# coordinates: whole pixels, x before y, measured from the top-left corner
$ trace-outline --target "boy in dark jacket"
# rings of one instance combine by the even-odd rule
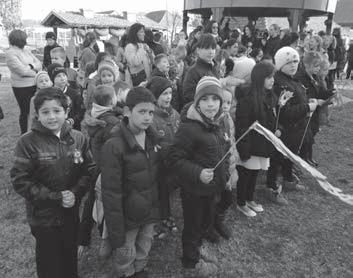
[[[93,102],[92,109],[89,114],[85,118],[83,122],[88,132],[90,139],[90,148],[92,152],[93,158],[97,165],[99,172],[102,159],[101,153],[103,145],[110,137],[111,130],[116,126],[120,124],[122,117],[122,109],[115,107],[117,100],[114,88],[106,85],[100,85],[95,88],[93,96]],[[101,208],[101,200],[100,196],[96,196],[96,190],[100,193],[100,185],[99,181],[96,187],[92,186],[84,207],[80,226],[79,243],[79,256],[84,252],[84,247],[90,245],[90,236],[93,225],[92,211],[93,209],[95,200],[97,199],[96,209]],[[100,229],[102,238],[103,240],[99,251],[99,255],[102,259],[109,255],[110,251],[106,233],[104,229],[103,219],[96,219]],[[102,213],[98,215],[103,215],[103,211]]]
[[[159,151],[159,143],[158,136],[151,127],[154,110],[154,97],[148,89],[141,87],[134,87],[127,95],[126,104],[129,109],[127,118],[124,118],[119,129],[113,135],[103,146],[102,154],[105,158],[101,164],[102,190],[102,199],[110,245],[114,251],[113,256],[114,268],[118,275],[129,277],[148,277],[145,269],[152,242],[154,230],[154,224],[159,221],[159,204],[157,175]]]
[[[81,122],[83,119],[85,110],[84,109],[83,101],[82,97],[78,91],[73,89],[68,86],[68,82],[67,75],[65,68],[59,64],[51,64],[48,68],[48,72],[49,76],[55,87],[59,88],[68,98],[70,100],[68,117],[73,119],[73,128],[77,130],[81,130]]]
[[[171,106],[172,96],[172,84],[166,78],[155,76],[147,83],[146,88],[151,91],[157,100],[155,110],[152,127],[157,131],[161,139],[161,143],[162,151],[166,150],[173,142],[177,130],[180,122],[180,117],[178,112]],[[165,237],[168,230],[174,232],[178,231],[174,218],[172,217],[170,203],[170,195],[176,187],[176,180],[174,175],[168,175],[164,180],[160,182],[160,188],[159,192],[161,205],[161,210],[162,226],[159,227],[156,237],[161,238]]]
[[[227,180],[227,166],[223,161],[216,169],[215,167],[226,152],[224,148],[225,143],[222,131],[217,122],[218,119],[222,112],[222,91],[220,82],[216,77],[206,76],[201,79],[197,85],[193,104],[188,108],[185,121],[182,122],[176,135],[174,144],[170,147],[168,159],[168,166],[177,172],[179,176],[184,178],[181,182],[181,192],[184,222],[184,227],[182,237],[182,242],[183,252],[182,263],[185,268],[198,268],[203,275],[209,276],[211,271],[215,269],[216,265],[206,261],[209,259],[199,253],[203,237],[210,238],[209,234],[214,234],[213,222],[215,218],[215,206],[217,197],[224,190]]]
[[[55,48],[60,46],[57,43],[56,39],[56,34],[53,32],[47,32],[45,36],[46,42],[47,40],[47,44],[44,48],[43,59],[43,69],[47,69],[47,68],[52,62],[50,54],[50,51]]]
[[[39,91],[34,101],[37,118],[34,122],[31,132],[24,134],[17,144],[15,154],[15,161],[10,173],[15,191],[26,199],[27,217],[32,233],[36,240],[36,260],[38,277],[51,278],[60,278],[64,277],[77,278],[77,241],[79,218],[79,209],[80,201],[87,190],[95,167],[88,146],[87,138],[80,132],[72,129],[65,121],[69,107],[67,98],[59,89],[50,87]]]
[[[197,47],[198,58],[193,66],[191,66],[185,76],[183,83],[183,100],[184,102],[182,106],[194,100],[195,89],[200,79],[204,76],[212,76],[219,77],[219,74],[217,70],[217,65],[214,59],[216,53],[216,49],[217,45],[215,40],[211,34],[203,34],[200,38]]]

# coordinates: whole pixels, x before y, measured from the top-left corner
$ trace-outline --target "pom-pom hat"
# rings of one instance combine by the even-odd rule
[[[98,67],[98,76],[101,76],[101,74],[104,70],[108,70],[109,71],[113,74],[114,78],[114,82],[117,78],[116,79],[117,75],[116,77],[116,71],[112,63],[106,62],[102,62],[104,63],[100,63]]]
[[[276,53],[274,57],[276,69],[279,70],[284,66],[289,63],[295,61],[299,62],[300,61],[299,54],[294,48],[287,46],[279,49]]]

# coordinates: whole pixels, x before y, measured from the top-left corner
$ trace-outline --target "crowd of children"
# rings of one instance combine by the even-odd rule
[[[119,60],[107,53],[96,53],[94,61],[85,61],[78,72],[65,65],[66,52],[61,46],[49,47],[50,59],[46,58],[45,71],[38,71],[34,80],[37,91],[31,100],[28,124],[32,130],[22,135],[16,147],[14,164],[11,170],[12,183],[16,191],[26,199],[28,220],[36,243],[36,261],[38,278],[78,278],[77,262],[90,244],[92,229],[96,222],[101,238],[98,257],[111,262],[111,272],[104,277],[148,277],[146,267],[153,240],[178,231],[171,207],[172,193],[179,187],[183,212],[182,249],[182,266],[187,269],[196,269],[208,277],[210,269],[217,269],[217,261],[201,249],[203,240],[218,244],[221,237],[226,240],[233,236],[224,218],[235,200],[239,211],[247,217],[254,217],[266,209],[254,200],[259,170],[267,171],[267,187],[270,200],[282,205],[288,204],[281,189],[304,189],[290,161],[277,151],[271,143],[254,131],[247,131],[252,123],[257,121],[280,138],[290,150],[314,166],[318,164],[313,158],[314,135],[320,130],[320,118],[334,93],[326,83],[330,62],[321,51],[305,50],[301,59],[298,50],[291,46],[265,48],[251,51],[240,44],[240,39],[230,38],[222,46],[222,38],[214,33],[195,34],[193,52],[196,58],[189,64],[188,59],[192,55],[185,42],[176,43],[171,52],[155,54],[144,41],[145,27],[140,24],[134,24],[127,35],[125,58]],[[243,41],[251,42],[251,29],[247,28]],[[80,220],[79,209],[82,197],[86,195]],[[268,40],[270,45],[280,42],[273,37]],[[55,36],[49,33],[47,40],[55,40]],[[87,41],[87,51],[95,51]],[[217,22],[212,22],[212,29],[217,29]]]

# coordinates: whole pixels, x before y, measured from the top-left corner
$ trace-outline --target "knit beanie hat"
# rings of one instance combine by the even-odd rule
[[[254,67],[251,73],[251,82],[256,85],[263,86],[265,78],[266,78],[274,74],[275,70],[275,66],[272,63],[264,61],[265,62],[260,62],[254,66]]]
[[[47,32],[45,38],[46,39],[51,39],[56,40],[56,34],[53,32]]]
[[[167,79],[163,77],[159,76],[153,76],[150,81],[147,83],[146,88],[150,90],[153,94],[156,99],[157,101],[159,97],[163,92],[165,90],[168,88],[172,87],[172,86],[171,82]]]
[[[60,73],[65,73],[66,76],[67,74],[65,69],[62,65],[55,63],[50,65],[49,65],[47,69],[49,76],[52,82],[54,83],[54,80],[57,74],[58,75]]]
[[[248,83],[250,82],[250,78],[252,69],[253,69],[256,64],[256,63],[253,59],[246,57],[242,57],[234,61],[233,74],[234,77],[236,78],[243,79]]]
[[[216,77],[210,76],[205,76],[200,79],[200,80],[197,85],[194,97],[194,103],[197,108],[198,105],[200,100],[203,96],[210,95],[214,95],[218,97],[221,101],[221,106],[222,104],[222,87],[220,81]]]
[[[106,70],[110,71],[113,75],[114,76],[114,80],[115,82],[117,78],[116,77],[116,72],[113,64],[108,62],[103,62],[99,64],[98,69],[98,75],[100,78],[102,71]]]
[[[49,77],[50,79],[48,72],[44,71],[40,71],[36,74],[35,79],[35,83],[36,85],[40,76],[45,75]]]
[[[299,62],[300,60],[298,52],[293,48],[288,46],[286,46],[279,49],[274,56],[276,69],[279,70],[285,65],[293,61],[297,61]]]

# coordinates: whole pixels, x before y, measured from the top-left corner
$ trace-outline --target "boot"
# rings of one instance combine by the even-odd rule
[[[231,232],[228,227],[224,224],[225,214],[223,213],[220,213],[216,214],[216,215],[214,227],[215,229],[224,239],[229,240],[231,236]]]

